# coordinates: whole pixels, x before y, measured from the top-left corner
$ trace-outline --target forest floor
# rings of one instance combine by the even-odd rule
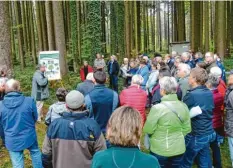
[[[62,81],[58,82],[54,82],[50,83],[50,92],[51,96],[50,97],[45,103],[43,110],[43,112],[44,116],[47,112],[49,105],[53,104],[56,100],[55,94],[55,90],[59,87],[63,86],[69,90],[75,89],[77,84],[81,81],[78,75],[73,73],[70,73],[68,77],[64,78]],[[31,81],[34,71],[35,71],[33,67],[29,67],[25,69],[22,74],[22,72],[17,65],[14,70],[14,78],[20,81],[21,83],[21,87],[22,91],[25,95],[30,96],[31,90]],[[224,142],[221,146],[222,162],[222,167],[225,168],[231,168],[230,154],[229,151],[227,139],[225,138]],[[9,155],[6,149],[0,147],[0,168],[10,168],[12,167]],[[37,123],[36,128],[38,139],[39,147],[42,147],[43,142],[46,131],[46,125],[42,123]],[[31,161],[29,152],[25,149],[25,168],[31,168]],[[224,60],[224,64],[226,68],[227,71],[230,71],[230,69],[233,69],[233,60],[232,58],[230,59],[226,59]],[[145,149],[143,145],[142,146],[141,147],[144,152],[148,153],[148,150]],[[120,91],[122,88],[122,83],[120,80]],[[143,140],[145,138],[142,138],[141,142],[143,144]],[[196,167],[195,165],[192,167]]]

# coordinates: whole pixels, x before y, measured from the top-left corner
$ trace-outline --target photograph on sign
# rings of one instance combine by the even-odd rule
[[[49,80],[60,80],[61,78],[60,70],[59,57],[59,51],[42,51],[44,52],[40,52],[39,57],[39,62],[40,64],[45,66],[46,67],[45,76],[48,77]]]

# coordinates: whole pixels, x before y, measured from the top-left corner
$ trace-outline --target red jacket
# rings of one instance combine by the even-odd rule
[[[143,122],[144,125],[146,118],[146,108],[147,96],[146,92],[139,87],[132,85],[134,86],[129,86],[128,89],[125,89],[121,92],[120,97],[120,104],[121,106],[126,105],[130,106],[134,108],[140,112]]]
[[[217,88],[220,94],[224,97],[225,97],[226,89],[226,85],[224,81],[220,78],[220,82]]]
[[[224,126],[223,123],[224,109],[223,111],[222,107],[224,103],[224,98],[220,92],[219,93],[218,89],[214,89],[216,90],[212,90],[214,101],[215,109],[214,107],[213,114],[213,118],[212,120],[213,124],[213,128],[219,128]]]
[[[86,78],[84,72],[84,66],[82,66],[80,70],[80,76],[82,81],[84,81]],[[89,65],[88,66],[88,73],[93,72],[93,68]]]

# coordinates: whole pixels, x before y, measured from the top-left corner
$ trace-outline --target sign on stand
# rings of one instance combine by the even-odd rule
[[[60,65],[59,59],[60,57],[59,51],[43,51],[39,53],[39,62],[40,64],[45,66],[46,67],[45,76],[48,77],[48,80],[61,80]]]

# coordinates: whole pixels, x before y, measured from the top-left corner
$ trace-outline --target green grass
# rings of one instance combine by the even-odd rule
[[[58,88],[63,86],[69,90],[75,89],[77,84],[81,81],[80,80],[79,75],[74,73],[69,73],[69,75],[65,77],[62,81],[58,82],[50,82],[50,97],[47,101],[46,99],[45,105],[43,110],[43,114],[46,114],[47,110],[49,106],[50,105],[56,101],[56,99],[55,92]],[[25,95],[30,96],[31,92],[31,84],[32,78],[34,71],[35,71],[33,67],[29,67],[22,71],[19,68],[19,66],[16,66],[14,70],[14,78],[20,81],[22,91]],[[227,139],[225,139],[224,143],[221,147],[222,161],[223,168],[230,168],[231,166],[230,156],[229,152]],[[10,168],[12,167],[10,159],[8,153],[6,149],[0,147],[0,168]],[[43,141],[46,131],[46,126],[43,124],[37,124],[36,129],[38,138],[39,146],[42,147]],[[31,168],[31,161],[30,156],[28,151],[25,151],[25,168]],[[227,71],[228,71],[232,69],[233,62],[232,64],[233,60],[232,58],[230,59],[225,59],[224,62]],[[141,147],[143,152],[147,153],[149,152],[143,145],[143,136],[141,142],[142,143]],[[119,86],[119,90],[122,90],[122,79],[120,79]]]

